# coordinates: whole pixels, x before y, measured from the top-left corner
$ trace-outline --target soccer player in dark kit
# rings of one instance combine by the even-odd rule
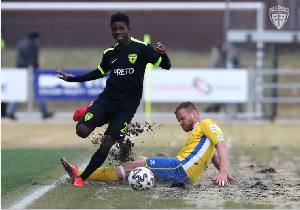
[[[156,67],[160,67],[167,70],[171,68],[170,61],[165,51],[165,47],[162,43],[158,42],[155,49],[148,43],[140,41],[130,36],[131,27],[129,23],[129,17],[124,13],[119,12],[111,16],[110,24],[113,38],[117,41],[116,45],[104,51],[102,61],[96,69],[84,75],[73,77],[60,70],[56,72],[60,75],[57,77],[68,82],[81,82],[93,80],[101,78],[110,73],[110,75],[106,82],[106,86],[103,92],[99,94],[98,99],[87,109],[85,113],[79,120],[76,127],[76,132],[78,136],[86,139],[94,129],[108,123],[108,127],[104,134],[104,139],[99,148],[91,158],[89,163],[81,175],[74,180],[74,186],[82,186],[87,178],[98,168],[103,164],[107,157],[111,148],[117,140],[122,139],[139,105],[143,90],[143,83],[146,64],[151,63]],[[61,163],[64,165],[64,158]]]

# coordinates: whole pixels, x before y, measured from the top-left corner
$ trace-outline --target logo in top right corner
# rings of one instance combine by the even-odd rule
[[[289,16],[289,9],[283,6],[281,6],[277,5],[279,6],[274,6],[269,9],[269,15],[272,22],[279,30],[287,21]]]

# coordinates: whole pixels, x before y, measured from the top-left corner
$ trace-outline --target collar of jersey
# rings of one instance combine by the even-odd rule
[[[119,44],[118,42],[115,46],[114,44],[114,49],[116,49],[116,48]],[[136,40],[132,37],[130,37],[131,41],[134,40]]]
[[[114,47],[115,50],[116,48],[119,44],[118,42]]]
[[[191,131],[194,131],[195,130],[197,126],[200,122],[199,121],[193,126],[193,130]]]

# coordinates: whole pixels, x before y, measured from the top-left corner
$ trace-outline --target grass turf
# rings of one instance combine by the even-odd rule
[[[96,184],[93,186],[89,184],[82,188],[75,188],[70,185],[61,185],[41,198],[36,202],[29,206],[29,208],[37,209],[46,208],[50,208],[59,209],[63,208],[70,209],[184,209],[188,208],[189,209],[196,208],[196,205],[188,202],[167,192],[161,192],[157,193],[157,190],[153,189],[146,191],[134,191],[128,186],[126,180],[122,183],[110,183]],[[75,202],[67,202],[63,203],[61,200],[62,196],[66,200]]]
[[[90,149],[96,149],[88,140],[84,141],[74,138],[71,134],[74,130],[73,126],[46,123],[40,124],[4,123],[2,137],[2,192],[6,193],[2,198],[2,208],[8,207],[14,202],[26,195],[30,195],[30,188],[49,184],[59,179],[61,175],[65,173],[59,163],[59,157],[63,156],[72,163],[76,164],[83,159],[81,155],[86,149],[89,158],[92,153]],[[136,192],[130,189],[126,181],[119,183],[109,183],[87,182],[85,188],[75,188],[69,183],[61,183],[31,204],[28,208],[42,209],[47,208],[51,209],[80,208],[88,209],[135,208],[174,208],[178,209],[185,208],[205,208],[198,198],[189,200],[183,198],[187,190],[175,191],[171,188],[157,183],[157,188],[144,192]],[[239,157],[244,156],[251,159],[248,164],[267,164],[277,169],[287,161],[295,164],[293,170],[298,171],[299,153],[299,148],[294,146],[299,125],[249,124],[239,123],[235,124],[220,124],[226,138],[230,144],[230,167],[237,165],[242,161]],[[136,139],[136,156],[143,155],[154,157],[161,153],[169,157],[174,157],[184,144],[188,134],[183,132],[177,124],[159,126],[154,132],[144,134]],[[224,208],[273,208],[272,203],[260,204],[251,199],[239,202],[227,199],[223,205]],[[33,149],[4,149],[11,146],[12,140],[19,148],[23,140],[17,135],[32,130],[26,139],[27,144],[35,142],[41,148]],[[50,130],[55,130],[58,136],[52,136],[49,145],[40,144],[39,140]],[[207,193],[200,188],[199,195]],[[75,149],[59,149],[62,148],[70,148],[72,145]],[[9,129],[19,130],[19,132],[13,132]],[[85,149],[78,149],[80,145]]]
[[[84,153],[85,149],[58,149],[54,150],[40,149],[1,149],[1,163],[2,167],[1,174],[1,196],[2,204],[6,200],[10,200],[10,197],[16,194],[22,194],[25,190],[34,185],[41,183],[45,184],[58,180],[61,175],[65,173],[60,166],[60,156],[66,156],[75,159],[79,154]]]

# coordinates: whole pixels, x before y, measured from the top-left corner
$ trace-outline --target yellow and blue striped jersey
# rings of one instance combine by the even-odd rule
[[[224,140],[223,134],[220,128],[217,123],[210,119],[206,119],[194,125],[194,127],[189,136],[184,147],[178,154],[176,157],[180,161],[182,162],[182,166],[186,173],[189,179],[192,184],[196,184],[197,181],[209,165],[211,161],[213,155],[215,151],[215,145],[220,141]]]

